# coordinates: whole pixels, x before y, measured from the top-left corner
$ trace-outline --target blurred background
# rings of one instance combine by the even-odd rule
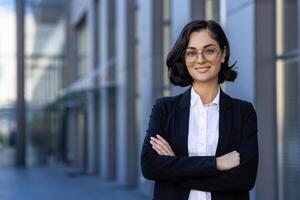
[[[238,79],[233,83],[226,83],[221,86],[231,96],[244,99],[253,103],[258,115],[260,154],[259,170],[255,188],[251,192],[251,200],[300,200],[300,62],[300,0],[100,0],[0,0],[0,199],[8,200],[81,199],[151,199],[154,182],[143,179],[139,165],[139,155],[153,103],[157,97],[179,94],[186,89],[172,86],[167,79],[166,56],[184,25],[192,19],[212,19],[222,24],[231,44],[231,63],[237,62]]]

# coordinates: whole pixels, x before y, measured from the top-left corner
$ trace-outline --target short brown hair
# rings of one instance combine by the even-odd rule
[[[217,22],[210,20],[209,21],[203,20],[193,20],[186,25],[181,32],[179,36],[171,50],[168,54],[167,59],[167,65],[168,69],[169,79],[172,84],[184,87],[192,84],[193,80],[188,71],[184,60],[183,53],[187,46],[192,32],[199,31],[203,29],[207,29],[213,39],[217,41],[222,53],[226,47],[226,54],[224,63],[221,64],[221,69],[218,76],[218,83],[222,83],[225,81],[234,81],[237,76],[237,72],[231,68],[235,67],[236,62],[229,66],[230,49],[228,40],[221,26]]]

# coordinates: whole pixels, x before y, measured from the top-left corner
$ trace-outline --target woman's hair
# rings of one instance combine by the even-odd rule
[[[171,50],[168,54],[167,59],[167,65],[168,69],[169,79],[172,84],[177,85],[184,87],[192,84],[193,80],[189,73],[185,64],[184,56],[183,55],[186,48],[189,42],[190,36],[192,32],[199,31],[205,29],[209,31],[211,37],[218,42],[218,45],[223,53],[226,47],[226,54],[224,63],[221,64],[221,68],[218,77],[218,83],[222,83],[226,80],[227,81],[234,81],[237,76],[237,72],[232,69],[236,63],[236,62],[232,65],[230,67],[228,63],[230,55],[230,50],[229,43],[225,34],[221,26],[216,22],[211,20],[207,21],[203,20],[193,20],[186,25],[183,29]]]

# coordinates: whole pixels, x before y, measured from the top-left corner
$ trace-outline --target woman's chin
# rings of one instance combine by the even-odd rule
[[[197,77],[193,77],[193,80],[196,82],[203,83],[207,83],[212,82],[212,83],[217,81],[218,80],[217,77],[202,76],[195,76]]]

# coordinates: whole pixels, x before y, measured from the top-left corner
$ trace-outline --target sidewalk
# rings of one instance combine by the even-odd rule
[[[0,199],[3,200],[77,200],[109,200],[113,199],[128,200],[151,200],[142,195],[136,190],[124,188],[113,183],[102,181],[99,177],[82,175],[72,177],[67,175],[68,170],[63,167],[34,167],[26,169],[22,169],[3,167],[5,168],[0,168]]]

